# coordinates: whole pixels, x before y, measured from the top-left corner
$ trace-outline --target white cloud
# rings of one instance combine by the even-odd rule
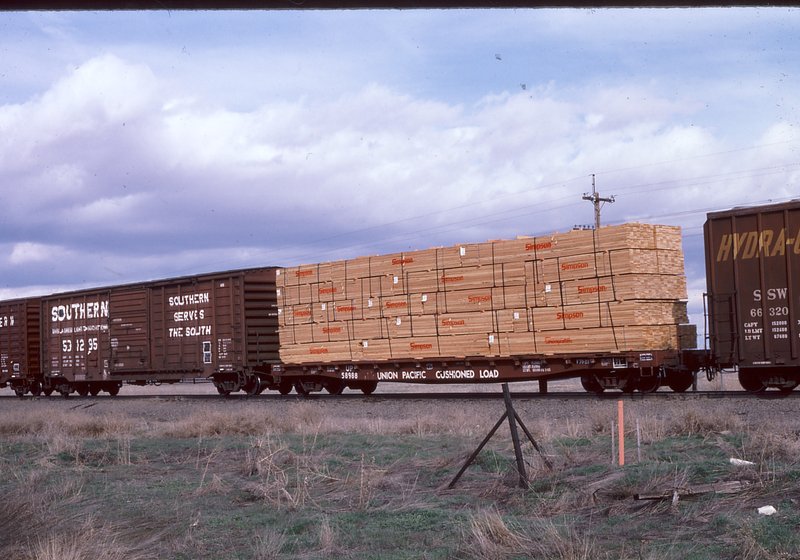
[[[595,172],[601,192],[619,196],[602,214],[607,222],[638,218],[697,227],[703,214],[683,215],[683,211],[789,195],[798,178],[796,168],[759,172],[797,160],[797,95],[788,84],[771,79],[766,95],[762,77],[748,76],[733,65],[713,67],[706,75],[670,73],[688,45],[664,50],[663,38],[682,26],[679,13],[644,21],[633,10],[601,13],[602,33],[587,37],[586,26],[596,21],[587,13],[520,11],[482,14],[407,13],[365,29],[373,14],[297,17],[303,30],[319,34],[310,41],[278,29],[285,16],[264,19],[276,35],[250,32],[234,44],[208,28],[202,38],[183,27],[197,15],[155,18],[168,33],[153,41],[134,36],[100,40],[76,26],[49,19],[51,41],[66,44],[72,64],[36,95],[0,106],[0,182],[14,187],[0,191],[5,237],[21,248],[10,251],[17,263],[44,274],[48,250],[68,252],[72,264],[58,268],[54,282],[108,281],[186,273],[213,261],[221,267],[303,261],[565,229],[591,220],[591,207],[580,199]],[[689,37],[721,29],[717,22],[692,20]],[[720,56],[704,43],[699,61]],[[655,55],[663,52],[674,65],[662,66]],[[449,22],[455,35],[442,39],[443,25]],[[610,47],[593,52],[601,34]],[[223,20],[234,30],[234,15]]]
[[[51,245],[28,242],[22,242],[14,245],[8,258],[9,265],[24,265],[33,263],[46,262],[60,257],[64,252],[64,248],[57,245]]]

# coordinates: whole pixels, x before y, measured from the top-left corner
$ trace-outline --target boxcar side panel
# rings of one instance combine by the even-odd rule
[[[275,364],[279,362],[278,309],[278,300],[276,286],[276,275],[278,271],[271,269],[257,271],[244,276],[244,300],[243,309],[246,332],[245,348],[240,349],[244,352],[246,365],[251,368],[258,368],[267,364]]]
[[[709,296],[710,331],[712,351],[723,366],[739,365],[744,367],[799,364],[798,349],[800,334],[797,296],[793,285],[800,276],[800,201],[783,204],[737,209],[709,214],[705,226],[706,248],[706,267]]]
[[[111,291],[107,289],[102,290],[56,295],[43,298],[44,328],[42,349],[44,374],[51,376],[61,376],[71,381],[87,381],[101,378],[107,372],[111,359],[110,314]]]
[[[132,372],[145,372],[150,370],[152,366],[150,358],[149,345],[150,337],[147,313],[149,299],[147,290],[143,288],[121,288],[112,290],[110,294],[110,374],[115,375]]]
[[[212,371],[212,335],[218,332],[215,323],[217,316],[216,301],[213,280],[196,278],[188,281],[161,284],[151,288],[151,298],[150,315],[154,336],[152,348],[154,369],[167,372],[195,373],[199,376]]]
[[[274,269],[251,269],[195,277],[181,282],[164,282],[151,288],[150,318],[153,332],[153,365],[155,369],[167,372],[183,372],[206,376],[219,372],[233,372],[277,361],[277,301]]]

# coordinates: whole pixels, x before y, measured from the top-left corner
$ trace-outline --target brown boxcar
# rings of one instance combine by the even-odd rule
[[[212,379],[221,393],[242,389],[254,394],[263,390],[262,378],[269,381],[272,364],[278,363],[277,306],[275,283],[276,268],[259,268],[216,273],[136,284],[59,294],[41,298],[44,321],[42,355],[44,375],[63,395],[75,390],[80,394],[95,394],[101,390],[116,394],[123,382],[138,384],[174,382],[189,378],[207,377]]]
[[[794,288],[800,278],[800,200],[779,204],[736,209],[708,214],[705,229],[707,282],[709,294],[709,331],[712,354],[720,367],[738,366],[740,382],[745,389],[758,393],[768,387],[776,387],[785,392],[791,391],[800,382],[800,310]]]
[[[40,302],[37,298],[0,301],[0,387],[10,386],[20,397],[28,392],[38,395],[42,390],[39,346],[40,338]]]

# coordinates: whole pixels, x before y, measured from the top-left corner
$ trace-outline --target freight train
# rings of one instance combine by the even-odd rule
[[[253,396],[267,389],[304,395],[323,390],[337,395],[347,388],[371,394],[381,381],[420,383],[476,383],[538,380],[542,391],[550,380],[577,378],[588,392],[611,390],[651,392],[664,385],[679,393],[688,389],[701,371],[710,377],[723,369],[736,369],[743,389],[757,394],[771,387],[788,394],[800,383],[800,318],[794,287],[800,277],[800,201],[709,213],[704,230],[707,282],[705,343],[698,349],[696,327],[688,324],[686,285],[679,228],[632,224],[308,265],[253,268],[69,292],[0,302],[0,387],[9,387],[17,394],[116,395],[124,384],[149,385],[207,377],[223,396],[239,390]]]

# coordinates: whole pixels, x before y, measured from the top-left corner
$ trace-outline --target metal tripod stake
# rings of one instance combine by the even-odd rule
[[[528,439],[539,454],[549,469],[552,469],[552,464],[542,451],[530,432],[514,409],[507,382],[502,385],[505,405],[506,409],[503,415],[476,449],[467,460],[458,473],[450,483],[447,488],[453,488],[465,471],[474,461],[483,448],[493,436],[506,419],[508,419],[516,460],[519,477],[519,487],[528,488],[529,484],[524,462],[518,431],[517,424],[522,428]]]

